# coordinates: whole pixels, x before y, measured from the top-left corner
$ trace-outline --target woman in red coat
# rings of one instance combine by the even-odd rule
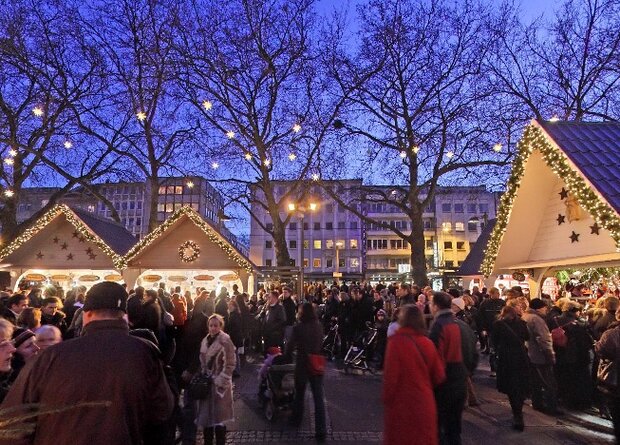
[[[406,305],[401,308],[399,319],[400,329],[389,339],[384,368],[384,381],[382,397],[385,408],[384,417],[384,444],[389,445],[401,444],[406,445],[438,445],[437,411],[434,394],[434,388],[445,380],[445,372],[443,363],[432,341],[426,337],[426,328],[422,312],[415,305]],[[415,419],[425,419],[419,422]]]

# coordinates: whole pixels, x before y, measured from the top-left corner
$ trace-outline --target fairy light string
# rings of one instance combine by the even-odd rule
[[[525,169],[526,164],[531,154],[536,150],[540,151],[545,162],[559,178],[564,181],[568,190],[577,200],[581,207],[588,211],[598,225],[609,231],[612,238],[616,244],[616,248],[620,250],[620,218],[617,212],[601,199],[598,193],[589,186],[579,172],[572,168],[565,154],[550,143],[543,131],[533,123],[526,128],[523,136],[517,145],[517,155],[514,160],[512,172],[507,184],[507,189],[501,198],[500,205],[495,226],[486,247],[485,254],[481,267],[481,272],[488,277],[493,271],[501,243],[507,227],[515,200]]]

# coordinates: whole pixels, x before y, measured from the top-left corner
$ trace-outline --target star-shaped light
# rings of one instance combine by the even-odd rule
[[[63,146],[67,149],[73,148],[71,147],[73,146],[71,141],[70,140],[66,140],[63,145],[65,145]]]
[[[416,145],[417,146],[412,147],[414,148],[412,149],[415,154],[417,154],[419,152],[420,148],[420,147]]]
[[[288,159],[291,161],[293,161],[298,157],[294,154],[296,153],[291,153],[288,155]]]
[[[250,152],[246,152],[244,156],[246,160],[250,161],[252,158],[252,154]]]
[[[407,157],[407,153],[405,151],[401,151],[400,153],[400,157],[404,159],[405,158]]]
[[[192,181],[188,181],[186,184],[187,187],[191,189],[194,187],[194,183]]]
[[[556,220],[559,226],[560,225],[564,223],[565,223],[565,215],[559,214]]]
[[[595,221],[594,225],[590,226],[589,226],[591,230],[591,234],[600,235],[600,230],[601,228]]]
[[[212,162],[211,166],[213,170],[214,168],[214,170],[218,168],[219,168],[219,163],[215,162]]]
[[[13,165],[14,163],[14,159],[9,157],[4,159],[4,163],[8,165]]]
[[[14,196],[14,192],[12,190],[8,189],[6,191],[5,189],[4,195],[9,198],[13,197]]]
[[[207,100],[204,100],[202,103],[203,106],[206,111],[207,111],[211,110],[213,105],[211,101]]]
[[[139,121],[143,121],[145,120],[147,116],[145,112],[141,111],[140,111],[138,112],[137,112],[136,116]]]
[[[568,191],[563,187],[559,193],[561,200],[563,200],[567,198],[568,196]]]
[[[319,174],[318,173],[314,173],[312,176],[312,180],[314,181],[318,181],[320,178]]]
[[[269,166],[271,164],[271,160],[269,159],[265,159],[264,161],[264,165],[267,166]]]
[[[9,152],[9,156],[13,157],[17,156],[18,153],[17,150],[13,149],[10,149]]]
[[[450,151],[449,150],[446,154],[446,156],[449,160],[450,159],[454,156],[454,152]]]
[[[42,108],[39,106],[35,106],[32,111],[33,113],[36,117],[40,117],[43,116],[44,113]]]
[[[231,130],[227,132],[226,135],[229,139],[233,139],[235,136],[235,132]]]
[[[295,133],[297,133],[301,131],[301,125],[297,123],[295,124],[294,124],[293,128],[292,128]]]
[[[493,146],[493,150],[496,152],[501,152],[501,151],[503,147],[501,143],[497,143]]]
[[[573,231],[570,237],[571,241],[571,243],[579,242],[579,238],[580,234],[578,234]]]

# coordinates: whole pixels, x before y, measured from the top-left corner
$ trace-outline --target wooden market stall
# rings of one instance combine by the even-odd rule
[[[124,256],[136,242],[136,238],[121,225],[110,220],[104,219],[80,209],[72,209],[65,205],[57,205],[41,217],[38,221],[0,251],[0,268],[10,271],[12,289],[17,290],[21,282],[30,285],[54,284],[65,289],[78,285],[91,286],[97,282],[105,280],[122,281],[121,271],[125,266]]]
[[[165,222],[150,233],[132,248],[125,257],[128,267],[123,273],[126,281],[130,286],[139,285],[146,287],[154,287],[164,282],[167,288],[181,286],[182,290],[193,290],[198,287],[203,287],[210,291],[225,287],[230,291],[232,285],[237,284],[240,292],[252,292],[255,281],[255,267],[248,258],[234,246],[214,227],[189,206],[184,206],[171,215]]]
[[[528,276],[532,296],[538,295],[543,280],[563,268],[620,267],[620,130],[620,123],[565,122],[535,121],[527,127],[518,145],[518,151],[506,192],[502,197],[496,224],[487,244],[480,271],[491,280],[502,274],[523,274]]]

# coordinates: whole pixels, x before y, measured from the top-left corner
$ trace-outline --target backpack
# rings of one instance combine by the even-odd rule
[[[569,339],[565,332],[564,327],[573,322],[567,323],[561,326],[559,324],[556,317],[553,318],[556,323],[557,327],[551,330],[551,334],[553,346],[557,348],[565,348],[568,344]]]
[[[173,298],[172,302],[173,308],[172,314],[174,319],[174,326],[183,326],[187,319],[187,314],[186,303],[180,298]]]

